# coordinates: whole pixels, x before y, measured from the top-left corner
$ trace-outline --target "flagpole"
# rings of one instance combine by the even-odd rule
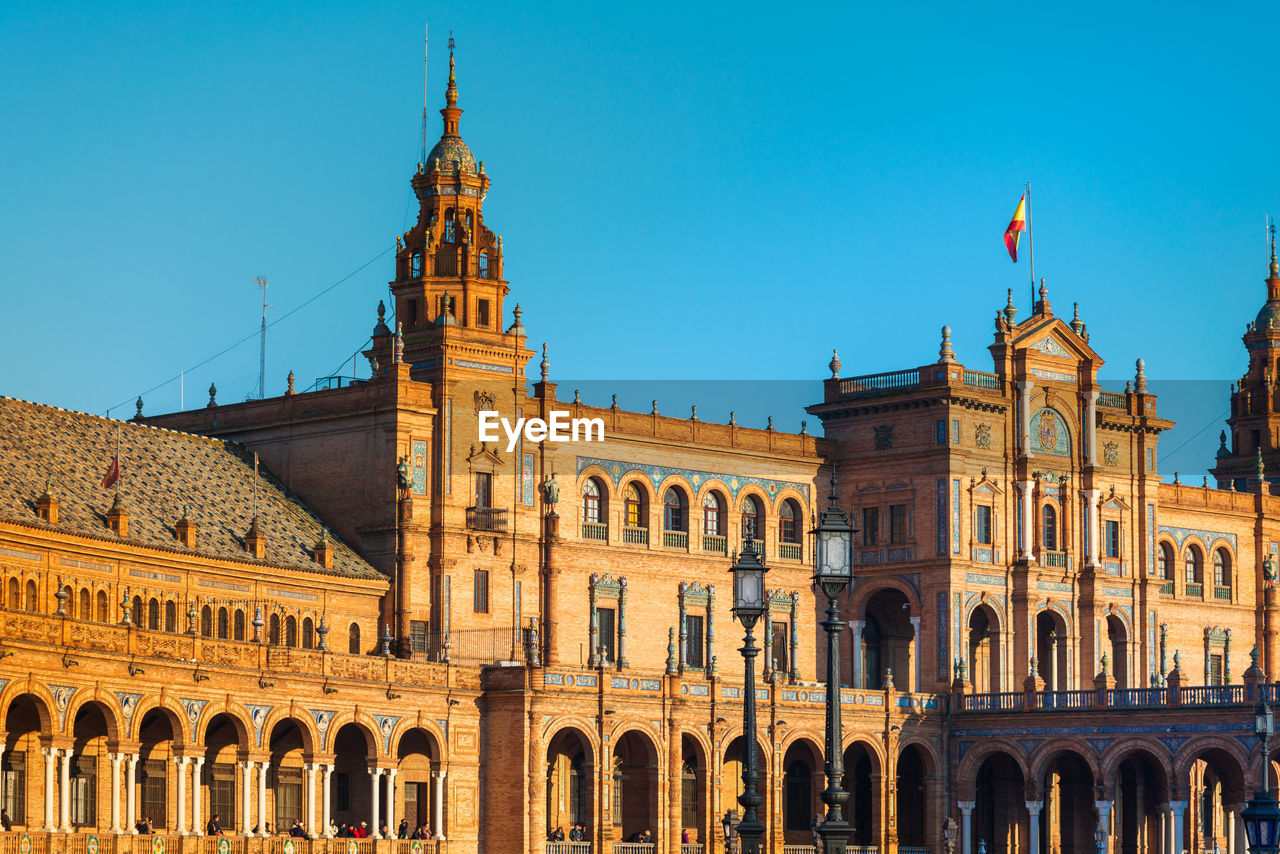
[[[121,428],[118,424],[117,429],[117,444],[115,457],[117,470],[117,477],[115,485],[115,494],[118,495],[119,489],[119,483],[122,477],[122,468],[120,462]]]
[[[1032,212],[1030,184],[1028,180],[1026,184],[1027,212],[1027,230],[1029,241],[1030,280],[1031,290],[1031,312],[1035,313],[1036,299],[1035,279],[1034,270],[1034,244],[1032,226]]]

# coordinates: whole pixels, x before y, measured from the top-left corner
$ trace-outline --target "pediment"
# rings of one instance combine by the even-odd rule
[[[1026,355],[1044,356],[1076,362],[1087,361],[1101,365],[1103,361],[1094,350],[1077,335],[1071,327],[1059,319],[1055,317],[1045,319],[1039,322],[1025,325],[1026,328],[1019,329],[1012,343],[1015,349],[1025,351]]]

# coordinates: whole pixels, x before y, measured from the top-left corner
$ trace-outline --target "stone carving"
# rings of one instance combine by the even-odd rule
[[[990,449],[991,445],[991,427],[987,424],[979,424],[975,426],[975,446],[981,449]]]

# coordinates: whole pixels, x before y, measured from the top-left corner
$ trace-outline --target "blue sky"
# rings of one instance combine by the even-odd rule
[[[1274,4],[1243,4],[1210,16],[1190,4],[989,4],[846,4],[788,8],[770,4],[55,3],[11,2],[0,7],[0,176],[0,282],[5,298],[3,394],[103,413],[256,332],[260,299],[253,276],[268,275],[276,319],[373,260],[365,269],[270,329],[267,390],[339,372],[369,334],[392,267],[388,251],[411,220],[409,179],[420,150],[422,24],[431,22],[430,137],[438,137],[450,28],[456,37],[463,135],[494,179],[486,220],[504,239],[508,277],[533,342],[551,341],[553,370],[562,383],[649,380],[819,380],[835,346],[849,374],[911,367],[936,358],[939,326],[950,324],[960,360],[986,369],[992,318],[1011,286],[1026,316],[1028,269],[1010,264],[999,239],[1025,181],[1033,181],[1037,267],[1060,314],[1078,300],[1109,380],[1122,384],[1141,355],[1153,380],[1190,383],[1162,410],[1183,420],[1165,447],[1186,443],[1184,471],[1201,471],[1216,445],[1216,418],[1227,403],[1217,390],[1245,367],[1239,336],[1265,296],[1264,215],[1280,211],[1275,162]],[[257,337],[185,375],[185,405],[200,404],[211,381],[230,402],[256,388]],[[781,396],[737,407],[794,430],[805,415]],[[177,381],[145,395],[148,413],[178,408]],[[699,416],[727,420],[719,402]],[[648,410],[638,391],[620,403]]]

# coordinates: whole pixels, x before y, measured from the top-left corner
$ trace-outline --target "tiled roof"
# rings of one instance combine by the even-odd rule
[[[280,566],[324,574],[379,579],[386,577],[330,533],[334,567],[328,571],[312,559],[313,547],[320,538],[323,522],[264,469],[258,480],[257,512],[259,528],[266,537],[266,559],[258,562],[242,546],[254,514],[253,454],[235,443],[0,397],[0,519],[111,540],[122,540],[105,525],[115,492],[100,487],[119,440],[123,476],[118,486],[122,504],[129,514],[127,543],[262,565],[264,570]],[[57,526],[49,526],[38,518],[34,505],[48,481],[60,505]],[[175,537],[174,528],[186,505],[190,507],[188,518],[198,526],[196,549],[188,549]]]

